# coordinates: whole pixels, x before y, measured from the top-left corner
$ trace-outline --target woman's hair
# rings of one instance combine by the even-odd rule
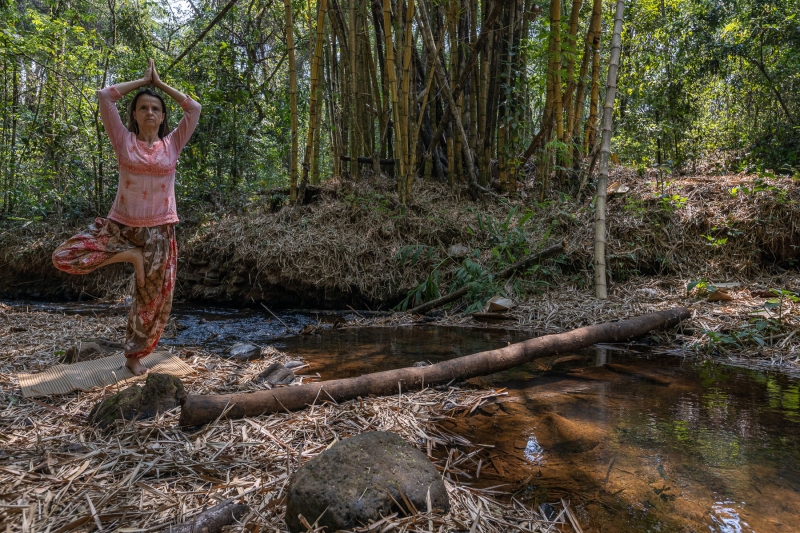
[[[161,103],[164,118],[158,129],[158,135],[159,139],[163,139],[170,131],[168,124],[167,107],[163,97],[149,88],[146,88],[139,91],[134,97],[129,107],[128,114],[128,130],[138,135],[139,131],[138,125],[134,118],[134,112],[135,112],[138,99],[143,95],[148,95],[158,98]]]

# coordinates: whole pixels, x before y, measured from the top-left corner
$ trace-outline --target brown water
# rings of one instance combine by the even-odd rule
[[[538,361],[519,368],[471,381],[477,385],[508,389],[509,395],[476,411],[471,416],[451,419],[444,426],[476,443],[494,445],[484,458],[479,480],[475,463],[460,465],[471,478],[461,480],[485,487],[504,483],[517,499],[534,504],[570,499],[586,531],[699,532],[773,532],[800,531],[800,385],[785,377],[664,355],[605,347]],[[419,360],[433,362],[506,345],[526,338],[524,333],[421,326],[413,327],[328,331],[315,335],[279,340],[275,346],[308,361],[324,380],[407,366]]]

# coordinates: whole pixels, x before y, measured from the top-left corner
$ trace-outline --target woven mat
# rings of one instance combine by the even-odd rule
[[[68,365],[58,365],[36,374],[18,374],[18,378],[23,397],[28,398],[64,394],[77,390],[85,391],[98,387],[108,386],[135,377],[125,365],[125,356],[120,353],[108,357],[80,362]],[[154,352],[140,361],[152,372],[182,376],[192,372],[192,368],[176,356],[166,352]]]

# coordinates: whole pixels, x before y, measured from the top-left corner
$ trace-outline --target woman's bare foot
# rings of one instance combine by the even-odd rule
[[[142,364],[140,359],[134,358],[127,358],[125,364],[128,368],[135,376],[139,376],[143,375],[147,373],[149,369]]]

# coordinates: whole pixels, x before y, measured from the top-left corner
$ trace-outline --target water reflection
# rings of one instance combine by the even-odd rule
[[[753,531],[746,522],[742,521],[736,510],[731,506],[734,502],[727,501],[717,503],[713,506],[711,517],[712,524],[710,528],[711,532],[726,533],[743,533]]]
[[[544,450],[538,441],[535,435],[531,434],[528,439],[524,452],[524,457],[534,465],[544,465]]]
[[[504,482],[517,489],[517,497],[535,504],[567,497],[585,520],[585,531],[651,531],[774,532],[791,530],[800,518],[800,466],[798,383],[785,377],[741,369],[601,346],[587,351],[542,359],[518,368],[473,380],[476,385],[508,388],[510,396],[500,409],[479,409],[471,416],[447,421],[447,428],[477,442],[494,446],[495,461],[502,457],[502,468],[484,467],[476,483],[489,486]],[[279,348],[312,362],[312,369],[327,379],[407,366],[421,359],[433,362],[506,345],[526,337],[520,333],[500,333],[449,328],[415,327],[329,332],[314,337],[281,340]]]

